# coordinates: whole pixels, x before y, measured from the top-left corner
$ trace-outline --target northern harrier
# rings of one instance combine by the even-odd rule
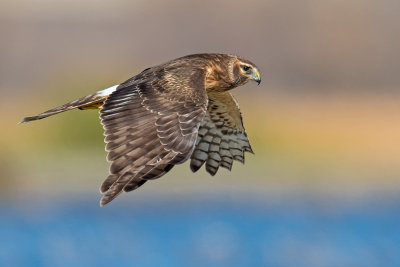
[[[244,152],[252,152],[243,124],[239,106],[229,90],[253,80],[259,84],[261,80],[257,67],[251,62],[233,55],[219,54],[196,54],[179,58],[160,65],[148,68],[123,83],[103,90],[34,116],[24,118],[22,123],[40,119],[72,109],[100,109],[100,118],[105,131],[106,150],[108,154],[107,159],[111,162],[110,173],[101,186],[100,191],[104,194],[100,202],[101,207],[110,202],[121,193],[135,190],[147,181],[161,177],[175,165],[191,159],[190,165],[192,172],[196,171],[204,164],[207,172],[214,176],[220,166],[231,170],[233,159],[244,163]]]

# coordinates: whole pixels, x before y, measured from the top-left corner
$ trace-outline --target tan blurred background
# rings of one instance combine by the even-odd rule
[[[263,81],[259,87],[254,83],[235,89],[234,94],[240,102],[246,128],[256,155],[247,155],[245,166],[235,162],[232,173],[222,169],[213,179],[203,169],[192,175],[187,164],[178,167],[161,179],[147,184],[135,193],[140,195],[157,194],[170,194],[179,195],[206,192],[214,192],[233,196],[237,193],[257,193],[261,195],[302,193],[345,198],[368,194],[381,196],[400,192],[400,95],[399,91],[400,81],[400,1],[347,0],[185,1],[106,1],[48,0],[34,1],[22,0],[18,1],[2,1],[0,5],[0,93],[0,118],[3,127],[0,142],[0,194],[6,197],[40,196],[63,193],[72,194],[88,193],[97,194],[99,185],[106,176],[108,168],[105,158],[102,130],[96,111],[73,111],[41,121],[17,126],[22,117],[35,114],[63,103],[124,81],[143,69],[186,54],[205,52],[233,53],[252,60],[260,67]]]

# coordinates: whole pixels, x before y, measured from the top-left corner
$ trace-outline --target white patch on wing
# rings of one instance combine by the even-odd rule
[[[96,95],[99,96],[107,96],[109,95],[116,90],[116,88],[120,85],[115,85],[113,86],[108,88],[97,92]]]

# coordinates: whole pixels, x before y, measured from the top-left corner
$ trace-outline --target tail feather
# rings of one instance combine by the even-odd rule
[[[19,123],[24,123],[45,118],[56,114],[77,108],[82,109],[86,109],[101,108],[104,101],[118,86],[114,86],[95,93],[81,98],[68,103],[63,105],[46,111],[35,116],[26,117]]]

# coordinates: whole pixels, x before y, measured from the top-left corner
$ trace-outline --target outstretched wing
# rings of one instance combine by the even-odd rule
[[[104,195],[101,201],[101,205],[107,204],[122,192],[127,192],[136,189],[148,180],[159,178],[171,169],[174,165],[186,161],[192,153],[200,124],[206,114],[207,98],[204,86],[205,74],[200,70],[191,70],[186,66],[174,66],[170,68],[162,68],[158,67],[146,70],[140,74],[120,85],[118,89],[107,98],[100,113],[101,120],[105,131],[106,150],[108,151],[108,159],[111,163],[110,174],[103,183],[100,190]]]
[[[244,163],[244,152],[248,152],[253,153],[243,125],[242,117],[240,112],[239,105],[230,92],[208,93],[209,100],[208,103],[207,113],[201,124],[199,131],[195,149],[191,156],[191,162],[190,166],[192,171],[195,172],[205,163],[205,169],[214,176],[220,166],[231,170],[233,159]]]

